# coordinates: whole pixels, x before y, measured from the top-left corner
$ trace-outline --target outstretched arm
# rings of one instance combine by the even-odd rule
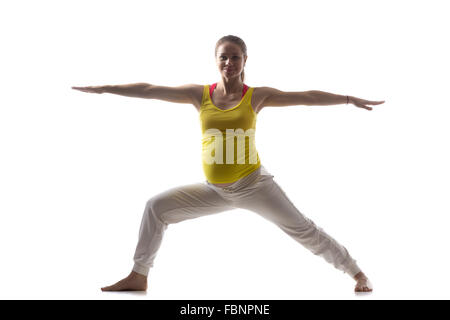
[[[199,88],[201,93],[203,87],[200,85],[191,84],[174,87],[161,86],[144,83],[134,83],[132,84],[96,86],[80,87],[72,87],[72,89],[79,90],[84,92],[101,94],[102,93],[111,93],[130,97],[165,100],[165,101],[177,103],[190,103],[196,105],[197,104]]]
[[[260,90],[262,98],[262,104],[260,108],[268,106],[280,106],[303,105],[330,105],[351,103],[358,107],[364,108],[368,110],[372,110],[372,108],[365,105],[375,105],[384,103],[384,101],[371,101],[358,98],[351,96],[339,95],[321,91],[315,90],[300,92],[286,92],[268,87],[261,87]]]
[[[79,90],[83,92],[100,94],[105,93],[111,93],[125,96],[143,98],[147,98],[148,94],[148,90],[151,85],[146,83],[132,83],[134,84],[114,85],[93,86],[81,87],[72,87],[72,89]]]

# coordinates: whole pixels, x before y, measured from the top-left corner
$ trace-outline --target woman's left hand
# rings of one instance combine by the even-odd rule
[[[371,109],[372,111],[372,107],[365,106],[368,105],[376,105],[384,103],[386,101],[371,101],[358,98],[351,96],[349,96],[349,103],[351,103],[358,107],[366,109],[370,111]]]

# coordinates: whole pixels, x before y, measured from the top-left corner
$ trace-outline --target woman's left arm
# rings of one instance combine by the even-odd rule
[[[315,90],[300,92],[286,92],[268,87],[261,87],[259,88],[262,98],[260,109],[267,106],[280,106],[303,105],[330,105],[351,103],[358,107],[369,110],[373,108],[366,105],[376,105],[384,103],[386,101],[373,101],[361,99],[353,96],[339,95],[321,91]]]

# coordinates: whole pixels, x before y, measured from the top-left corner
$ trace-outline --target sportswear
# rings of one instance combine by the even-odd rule
[[[217,82],[212,85],[205,85],[203,91],[202,102],[199,111],[199,116],[202,133],[202,164],[204,173],[207,179],[211,183],[229,183],[234,182],[258,169],[261,165],[260,159],[255,144],[255,135],[257,114],[255,113],[251,104],[251,100],[254,89],[244,84],[243,90],[240,102],[234,107],[227,109],[221,109],[214,105],[211,98],[213,90],[216,88]]]

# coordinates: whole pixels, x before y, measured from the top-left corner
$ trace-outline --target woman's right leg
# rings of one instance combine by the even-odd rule
[[[147,279],[148,271],[152,266],[158,250],[161,244],[164,233],[169,224],[177,223],[186,220],[234,209],[227,200],[223,199],[220,195],[205,183],[196,183],[173,188],[156,195],[147,201],[140,226],[139,237],[134,257],[134,265],[133,270],[129,276],[113,285],[102,288],[102,291],[147,290]]]
[[[152,197],[146,204],[141,223],[139,234],[139,238],[134,257],[134,263],[133,271],[142,275],[147,275],[149,270],[152,266],[158,250],[161,244],[164,233],[169,224],[177,223],[186,220],[234,209],[227,200],[223,199],[219,194],[204,183],[196,183],[173,188]]]

